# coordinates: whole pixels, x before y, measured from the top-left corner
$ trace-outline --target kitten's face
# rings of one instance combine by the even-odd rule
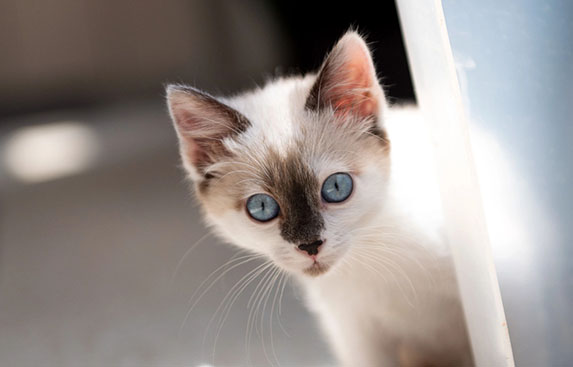
[[[265,142],[264,136],[249,136],[244,139],[238,138],[231,145],[231,155],[209,167],[207,172],[213,176],[198,185],[198,195],[206,210],[209,220],[229,239],[241,246],[267,255],[283,268],[312,275],[320,274],[340,260],[352,243],[353,237],[360,236],[360,230],[380,209],[382,192],[386,184],[387,172],[387,143],[378,136],[371,135],[367,127],[368,121],[362,129],[346,125],[332,113],[316,114],[307,113],[306,119],[298,120],[296,129],[285,145],[279,148]],[[314,256],[298,247],[305,244],[311,244],[318,240],[324,241]],[[278,204],[278,211],[274,206],[257,201],[257,194],[267,195]],[[328,194],[327,189],[336,191],[338,185],[342,195]],[[248,204],[249,198],[258,202]]]
[[[381,208],[388,177],[389,147],[381,123],[381,112],[384,106],[383,94],[377,81],[368,50],[361,38],[353,33],[344,36],[325,62],[318,76],[290,81],[271,87],[282,92],[264,90],[224,103],[191,88],[170,87],[168,94],[171,114],[176,124],[184,163],[196,185],[196,191],[209,222],[226,238],[237,245],[268,256],[279,266],[293,273],[314,276],[324,273],[343,260],[349,250],[365,231]]]

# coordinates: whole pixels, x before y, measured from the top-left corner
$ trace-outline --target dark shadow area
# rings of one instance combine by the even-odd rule
[[[392,1],[378,2],[375,7],[368,1],[355,1],[344,6],[333,3],[301,4],[278,0],[263,1],[253,0],[239,2],[222,0],[206,1],[168,0],[159,3],[148,0],[136,2],[121,0],[108,4],[95,1],[72,2],[64,0],[41,4],[27,0],[8,0],[3,3],[0,13],[0,45],[3,55],[0,59],[0,120],[7,120],[17,115],[73,108],[93,107],[135,99],[161,99],[165,82],[183,82],[207,89],[217,94],[233,93],[261,83],[269,76],[313,71],[318,68],[326,52],[345,31],[353,27],[366,36],[374,52],[379,75],[392,101],[414,99],[406,58],[395,6]]]
[[[375,3],[363,0],[355,1],[343,5],[336,2],[324,2],[320,4],[308,2],[302,6],[293,6],[293,2],[282,0],[269,1],[276,10],[277,20],[282,24],[292,46],[292,62],[284,67],[288,70],[306,72],[316,70],[320,65],[325,55],[340,36],[350,29],[356,30],[366,37],[372,51],[379,76],[391,101],[413,101],[415,98],[410,75],[396,7],[393,1],[380,1]]]

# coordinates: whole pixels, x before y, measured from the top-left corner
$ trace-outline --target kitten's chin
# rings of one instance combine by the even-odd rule
[[[293,263],[288,264],[277,262],[277,265],[293,275],[300,277],[318,277],[328,272],[331,268],[333,264],[328,264],[322,261],[316,261],[310,265],[306,264],[291,264]]]
[[[304,269],[303,268],[303,273],[306,275],[313,277],[317,277],[325,273],[330,269],[330,265],[323,264],[323,263],[316,262],[311,265],[311,266]]]

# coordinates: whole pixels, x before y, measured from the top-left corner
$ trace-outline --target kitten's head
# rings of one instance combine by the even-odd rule
[[[388,177],[389,147],[382,122],[386,105],[382,89],[379,84],[368,48],[360,36],[351,31],[341,39],[326,59],[317,75],[278,80],[258,90],[234,98],[218,99],[192,88],[172,85],[167,90],[169,108],[179,139],[182,158],[208,220],[220,234],[238,246],[269,256],[278,265],[296,274],[315,276],[326,272],[343,258],[355,242],[363,236],[383,206]]]

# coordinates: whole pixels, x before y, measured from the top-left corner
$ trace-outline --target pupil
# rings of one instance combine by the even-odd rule
[[[334,185],[337,191],[339,191],[339,187],[338,182],[335,182]]]
[[[264,212],[265,208],[265,203],[263,202],[261,202],[262,209]]]

